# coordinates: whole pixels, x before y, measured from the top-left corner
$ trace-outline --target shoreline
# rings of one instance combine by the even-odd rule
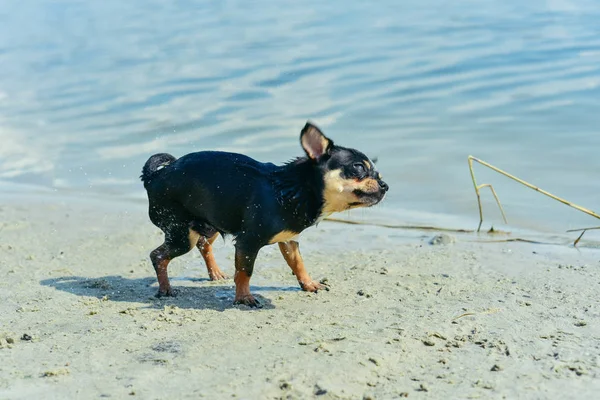
[[[430,232],[446,232],[457,235],[472,234],[479,238],[483,237],[493,240],[503,240],[502,237],[510,238],[514,240],[542,244],[564,246],[571,246],[580,232],[574,232],[546,230],[530,227],[529,228],[504,224],[497,220],[485,220],[480,233],[476,232],[477,219],[464,216],[456,216],[449,214],[438,214],[408,209],[389,208],[384,205],[373,208],[336,214],[325,220],[336,223],[365,226],[426,234]],[[123,195],[115,195],[109,192],[91,192],[51,188],[35,185],[22,185],[11,182],[0,180],[0,188],[3,192],[4,199],[0,198],[0,202],[19,203],[23,201],[60,203],[75,202],[83,204],[94,203],[103,206],[110,205],[117,208],[124,207],[134,209],[141,206],[145,212],[147,200],[143,191],[141,196]],[[579,248],[600,248],[600,231],[591,230],[587,232],[578,245]],[[595,225],[591,224],[577,226],[582,228]],[[489,235],[490,229],[494,231],[494,235]]]
[[[273,245],[261,251],[250,287],[265,306],[260,311],[233,305],[233,281],[209,283],[200,255],[193,251],[173,262],[169,270],[174,285],[182,292],[174,299],[155,299],[156,280],[147,255],[162,239],[159,231],[150,224],[142,206],[70,201],[31,200],[0,205],[0,217],[3,222],[0,271],[5,277],[0,286],[0,353],[5,361],[0,366],[0,397],[13,399],[82,397],[199,398],[321,398],[326,399],[409,398],[592,398],[600,388],[600,349],[598,342],[600,314],[595,303],[600,276],[597,250],[515,242],[489,243],[469,242],[464,235],[454,235],[454,244],[430,246],[434,232],[417,232],[324,222],[303,234],[301,245],[308,271],[316,279],[327,279],[332,290],[315,294],[303,293]],[[233,275],[232,243],[219,240],[215,246],[215,256],[224,273]]]

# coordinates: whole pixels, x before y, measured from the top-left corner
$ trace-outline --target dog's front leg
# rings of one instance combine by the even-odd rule
[[[255,261],[260,247],[254,246],[249,246],[239,241],[236,242],[235,259],[235,268],[236,270],[234,278],[236,289],[234,304],[244,304],[250,307],[260,307],[260,303],[254,298],[250,292],[250,280],[253,270]]]
[[[317,281],[312,280],[305,268],[303,260],[299,250],[299,243],[295,241],[290,241],[286,242],[280,242],[279,245],[280,250],[284,258],[296,277],[301,287],[304,291],[315,292],[326,289],[328,288]]]

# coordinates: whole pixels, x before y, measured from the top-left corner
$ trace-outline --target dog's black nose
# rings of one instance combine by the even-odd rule
[[[378,182],[381,189],[385,192],[387,192],[389,188],[389,187],[384,181],[380,180]]]

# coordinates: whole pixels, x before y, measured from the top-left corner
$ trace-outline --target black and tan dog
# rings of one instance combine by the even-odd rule
[[[374,206],[383,199],[388,188],[368,157],[356,150],[335,145],[313,124],[307,123],[301,132],[300,142],[307,155],[282,166],[260,162],[241,154],[210,151],[191,153],[178,159],[168,154],[154,154],[144,165],[141,177],[148,194],[150,220],[165,233],[165,239],[163,244],[149,254],[157,275],[159,286],[158,296],[173,296],[174,292],[169,283],[167,267],[171,260],[198,247],[205,261],[211,280],[225,279],[224,275],[216,264],[212,251],[212,244],[218,235],[232,234],[235,238],[235,303],[258,307],[258,301],[251,295],[249,283],[257,254],[262,246],[278,243],[282,254],[304,291],[315,292],[325,286],[312,280],[305,269],[297,240],[298,234],[329,214],[354,208]]]

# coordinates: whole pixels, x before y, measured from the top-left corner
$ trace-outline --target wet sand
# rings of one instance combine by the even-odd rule
[[[264,248],[257,261],[252,290],[265,306],[259,310],[233,305],[233,281],[210,282],[198,251],[174,261],[169,269],[173,285],[182,290],[177,298],[155,299],[156,280],[147,254],[163,240],[159,231],[148,222],[144,205],[55,198],[50,195],[40,199],[6,198],[0,208],[0,399],[60,398],[141,398],[145,399],[188,398],[356,399],[423,398],[594,398],[600,389],[600,262],[598,250],[522,243],[482,243],[488,236],[456,235],[454,243],[429,245],[433,232],[415,232],[324,222],[302,235],[301,246],[308,270],[315,279],[327,279],[331,290],[314,294],[302,293],[275,246]],[[215,243],[216,258],[225,274],[233,275],[233,248],[229,240]]]

